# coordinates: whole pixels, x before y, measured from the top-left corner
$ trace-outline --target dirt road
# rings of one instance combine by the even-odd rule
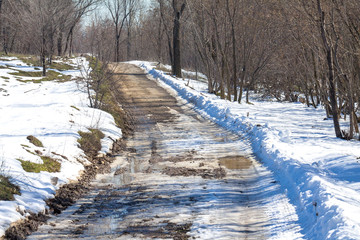
[[[301,237],[300,228],[296,223],[297,217],[295,211],[271,173],[254,158],[248,143],[242,137],[226,131],[215,124],[201,117],[192,110],[190,104],[174,97],[154,80],[149,80],[142,70],[130,64],[118,64],[116,70],[116,82],[123,108],[131,114],[135,125],[135,132],[126,141],[126,149],[118,156],[111,166],[109,173],[100,175],[93,181],[90,193],[60,215],[52,218],[28,239],[198,239],[265,239],[282,236],[286,239]]]

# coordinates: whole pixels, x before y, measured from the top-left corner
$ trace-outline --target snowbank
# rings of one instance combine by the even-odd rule
[[[88,162],[82,150],[78,148],[79,131],[88,131],[88,128],[99,128],[106,136],[102,142],[102,152],[109,152],[112,142],[109,137],[116,139],[121,137],[121,130],[115,126],[113,117],[108,113],[95,109],[89,109],[87,95],[81,89],[76,81],[61,82],[51,81],[44,81],[40,83],[23,82],[27,80],[40,78],[15,76],[10,74],[18,69],[25,71],[40,71],[35,68],[28,66],[16,58],[0,57],[0,174],[11,177],[13,183],[19,186],[21,190],[21,196],[15,194],[15,201],[0,201],[0,237],[11,223],[22,218],[30,212],[39,212],[44,211],[46,207],[45,200],[54,196],[55,192],[61,185],[77,178]],[[19,160],[30,161],[41,164],[42,160],[34,151],[41,152],[42,155],[52,157],[61,163],[61,170],[57,173],[42,172],[34,173],[24,171]],[[26,139],[28,135],[33,135],[43,143],[44,147],[36,147]],[[70,71],[61,71],[62,74],[71,75],[73,78],[80,75],[80,70],[72,70]],[[79,61],[85,62],[85,59],[78,58],[72,61],[74,65]]]
[[[239,104],[220,99],[214,95],[208,94],[206,84],[191,80],[187,87],[188,80],[176,79],[161,71],[155,70],[154,63],[134,61],[133,63],[143,68],[156,79],[166,84],[168,89],[175,92],[194,105],[195,110],[227,129],[247,137],[252,143],[252,147],[261,162],[273,172],[292,204],[296,206],[302,232],[307,239],[360,239],[360,159],[360,142],[354,141],[346,141],[335,138],[331,120],[323,120],[326,115],[324,109],[312,109],[298,103],[283,103],[267,101],[261,101],[255,98],[251,99],[253,104]]]

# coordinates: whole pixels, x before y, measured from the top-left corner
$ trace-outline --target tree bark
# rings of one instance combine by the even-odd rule
[[[131,49],[132,49],[131,36],[131,31],[130,27],[128,27],[127,32],[127,60],[131,60],[132,56]]]
[[[235,25],[234,20],[235,22],[235,16],[231,16],[230,8],[229,4],[229,0],[227,0],[226,3],[227,12],[230,18],[231,23],[231,27],[232,45],[232,54],[233,72],[233,78],[232,76],[233,84],[233,91],[234,97],[233,101],[236,102],[237,100],[238,95],[237,94],[237,88],[238,86],[237,81],[238,83],[237,74],[237,67],[236,48],[236,42]]]
[[[180,38],[180,19],[187,3],[183,3],[180,10],[178,9],[177,4],[177,0],[173,0],[174,16],[173,38],[173,57],[172,74],[180,78],[182,77],[181,68],[181,48],[180,43],[181,45]]]
[[[42,38],[41,58],[42,66],[43,69],[42,70],[42,76],[46,76],[46,40],[44,35]]]
[[[60,30],[59,35],[57,39],[57,46],[58,56],[62,56],[62,52],[63,54],[62,50],[63,32],[61,31]]]
[[[180,13],[176,11],[174,20],[173,37],[173,59],[172,74],[180,78],[182,77],[181,70],[181,60],[180,41]]]
[[[116,31],[115,42],[116,46],[114,47],[116,48],[115,53],[115,62],[120,62],[120,36]]]
[[[71,26],[67,36],[65,47],[64,54],[65,52],[65,55],[69,48],[69,56],[71,56],[71,49],[72,45],[71,47],[72,36],[75,25],[75,24],[72,26]]]
[[[336,86],[334,76],[333,61],[332,50],[328,42],[328,40],[326,36],[325,27],[325,14],[322,10],[320,0],[317,0],[318,12],[320,16],[320,29],[322,41],[325,48],[326,53],[326,57],[328,69],[329,92],[329,93],[331,109],[331,113],[333,120],[335,133],[337,138],[343,138],[340,127],[339,120],[338,111],[339,113],[338,106],[336,96]]]

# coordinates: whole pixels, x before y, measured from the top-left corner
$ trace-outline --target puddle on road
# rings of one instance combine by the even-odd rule
[[[248,158],[244,156],[229,156],[225,157],[219,158],[219,161],[220,165],[224,166],[229,169],[234,170],[248,169],[251,167],[252,163],[252,161]]]

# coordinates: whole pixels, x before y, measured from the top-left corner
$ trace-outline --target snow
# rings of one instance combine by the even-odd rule
[[[207,83],[185,79],[177,79],[161,71],[154,69],[155,63],[135,61],[130,63],[140,66],[168,89],[193,104],[196,111],[227,129],[242,135],[251,142],[253,151],[264,165],[273,172],[275,177],[292,205],[296,206],[296,212],[299,218],[298,222],[302,228],[302,233],[306,239],[360,239],[360,163],[360,142],[342,140],[335,137],[332,120],[324,120],[326,116],[324,108],[313,109],[299,103],[284,103],[272,101],[263,101],[256,97],[250,98],[251,104],[240,104],[222,100],[216,96],[207,93]],[[283,236],[278,239],[293,239],[295,236]],[[347,122],[341,122],[343,127],[347,126]]]
[[[76,82],[75,78],[81,75],[81,70],[59,71],[63,74],[72,76],[73,80],[68,82],[46,81],[39,83],[17,81],[22,80],[40,79],[36,78],[15,76],[10,74],[18,69],[25,71],[39,71],[35,67],[27,65],[15,57],[0,57],[0,64],[0,174],[11,177],[13,183],[21,188],[21,196],[15,195],[15,201],[0,201],[0,236],[4,235],[4,231],[9,227],[10,223],[19,220],[31,212],[35,213],[45,211],[46,207],[45,200],[54,196],[55,191],[62,185],[78,178],[85,165],[89,164],[83,152],[78,146],[77,141],[80,137],[77,131],[85,131],[89,128],[99,128],[106,136],[102,141],[102,153],[109,152],[112,142],[109,137],[116,139],[121,137],[121,130],[115,126],[113,117],[108,113],[88,107],[87,94],[81,91],[81,84]],[[29,152],[35,152],[36,149],[44,155],[57,159],[61,164],[61,170],[57,173],[42,172],[38,173],[25,172],[18,159],[30,161],[37,163],[42,163],[40,157]],[[28,135],[33,135],[43,143],[44,147],[36,147],[27,140]],[[82,63],[87,64],[85,58],[77,58],[72,60],[73,66]],[[64,155],[66,158],[58,156]],[[55,184],[54,179],[58,179]]]

